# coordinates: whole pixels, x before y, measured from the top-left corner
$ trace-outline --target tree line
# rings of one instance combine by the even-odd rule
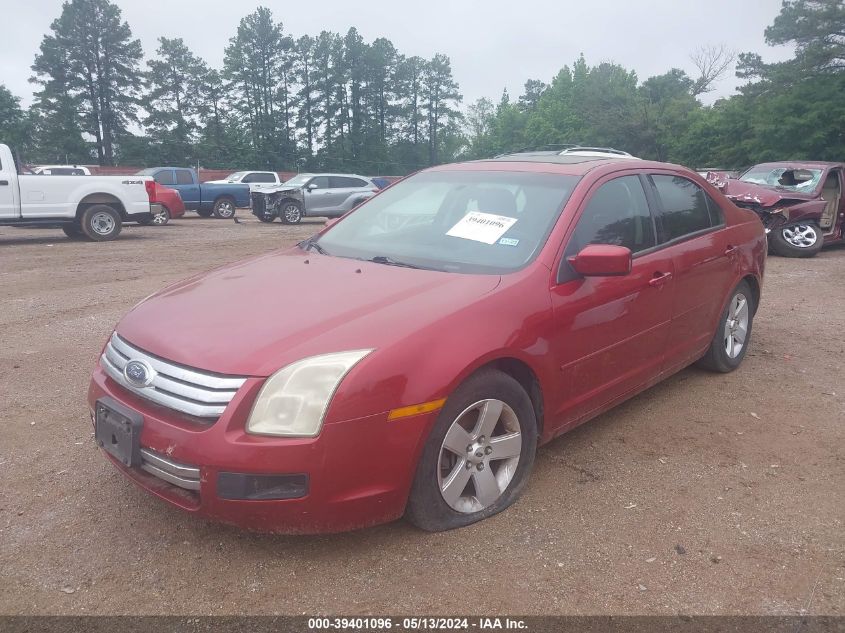
[[[18,99],[0,84],[0,138],[17,145],[30,161],[146,165],[168,164],[280,170],[344,170],[375,174],[403,174],[428,165],[556,144],[582,144],[617,147],[638,156],[700,167],[736,168],[766,160],[792,158],[845,161],[845,4],[842,0],[787,0],[765,34],[767,44],[796,44],[794,59],[769,65],[757,54],[734,54],[723,47],[700,48],[690,56],[696,75],[677,68],[640,81],[635,72],[615,63],[588,64],[583,55],[548,81],[529,79],[516,100],[505,91],[497,102],[484,97],[461,110],[462,97],[447,55],[437,53],[430,59],[404,55],[385,37],[367,43],[353,26],[344,35],[325,31],[316,36],[294,37],[264,6],[242,19],[225,49],[223,66],[216,70],[191,51],[180,38],[160,37],[154,57],[143,64],[144,51],[117,6],[106,0],[69,0],[43,40],[31,68],[36,89],[33,105],[24,112]],[[732,68],[746,82],[737,94],[705,107],[699,98]]]

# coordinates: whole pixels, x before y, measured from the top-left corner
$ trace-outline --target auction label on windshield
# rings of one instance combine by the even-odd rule
[[[472,211],[467,214],[447,232],[446,235],[481,242],[491,245],[497,242],[507,230],[517,222],[516,218],[485,213],[477,211]]]

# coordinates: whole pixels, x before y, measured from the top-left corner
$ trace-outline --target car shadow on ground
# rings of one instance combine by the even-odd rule
[[[84,240],[74,240],[67,237],[61,232],[42,237],[34,237],[30,236],[22,237],[13,237],[11,233],[0,232],[0,246],[25,245],[43,245],[65,247],[83,244],[101,246],[103,243]],[[135,233],[123,233],[116,239],[111,242],[118,243],[122,241],[136,241],[149,239],[149,236]]]

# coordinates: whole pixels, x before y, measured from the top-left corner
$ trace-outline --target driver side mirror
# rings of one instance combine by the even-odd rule
[[[306,188],[309,191],[313,191],[313,190],[318,188],[318,185],[315,183],[309,183]]]
[[[600,244],[590,244],[585,247],[576,255],[568,258],[568,262],[577,273],[585,277],[598,276],[621,276],[629,274],[632,268],[632,255],[631,250],[623,246]]]

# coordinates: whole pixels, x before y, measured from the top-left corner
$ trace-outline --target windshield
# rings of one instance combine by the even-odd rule
[[[230,174],[225,180],[230,181],[235,181],[239,180],[245,176],[248,172],[241,171]]]
[[[143,176],[152,176],[157,170],[157,168],[148,168],[139,171],[134,175]]]
[[[532,260],[540,250],[579,178],[574,176],[500,171],[434,171],[421,173],[403,180],[365,203],[319,238],[318,245],[325,254],[347,257],[454,272],[499,274],[519,269]]]
[[[748,169],[740,178],[741,181],[762,185],[772,186],[781,189],[786,189],[792,191],[809,193],[815,190],[822,176],[823,170],[817,169],[794,168],[774,165],[758,165]]]
[[[300,187],[304,185],[312,176],[312,174],[300,174],[296,176],[283,183],[284,186],[296,187]]]

